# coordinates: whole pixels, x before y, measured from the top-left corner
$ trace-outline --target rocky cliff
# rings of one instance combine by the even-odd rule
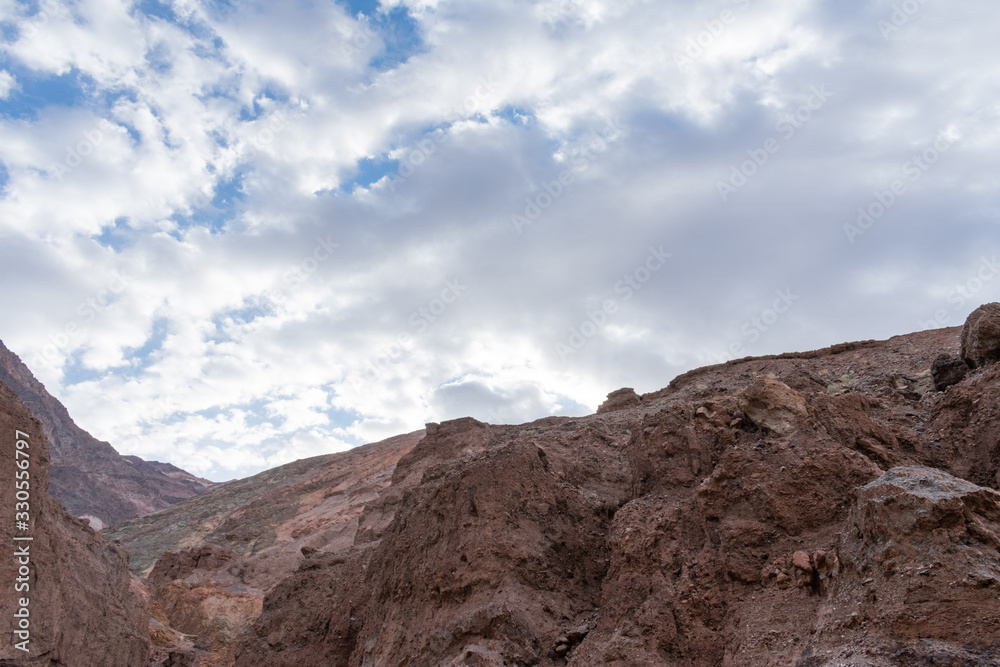
[[[614,392],[596,414],[585,418],[551,418],[519,426],[493,426],[468,419],[428,425],[426,437],[398,461],[389,486],[365,506],[352,544],[313,552],[264,597],[262,612],[234,652],[240,666],[485,665],[795,665],[801,667],[869,665],[1000,665],[1000,371],[996,310],[986,309],[965,330],[946,329],[778,356],[743,359],[686,373],[662,390],[641,396],[627,389]]]
[[[340,553],[353,545],[363,510],[389,486],[397,461],[414,447],[424,433],[420,431],[343,452],[301,460],[240,480],[234,481],[156,513],[136,518],[103,531],[109,538],[119,540],[131,553],[133,570],[143,575],[152,600],[152,637],[157,655],[186,655],[205,664],[231,664],[238,636],[260,615],[264,594],[297,570],[300,564],[321,554]]]
[[[145,665],[149,657],[148,608],[143,587],[129,574],[127,551],[94,532],[86,522],[72,517],[48,495],[49,451],[44,427],[10,389],[0,385],[0,512],[0,540],[4,554],[0,561],[0,623],[4,627],[0,651],[0,664],[78,667],[133,667]]]
[[[171,464],[145,461],[137,456],[122,457],[109,443],[99,441],[74,423],[64,406],[45,390],[19,358],[0,342],[0,382],[13,390],[41,422],[51,450],[50,493],[74,516],[87,518],[95,529],[158,510],[201,493],[212,485],[210,481],[198,478]]]

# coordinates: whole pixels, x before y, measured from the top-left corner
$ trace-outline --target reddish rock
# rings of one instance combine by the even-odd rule
[[[899,499],[898,529],[859,519],[881,501],[857,495],[894,466],[923,464],[996,482],[1000,376],[989,370],[939,395],[927,370],[940,352],[959,349],[957,328],[805,352],[737,361],[686,373],[667,388],[582,419],[550,419],[513,427],[490,426],[466,419],[431,426],[424,441],[399,462],[390,486],[365,508],[353,549],[312,555],[266,596],[262,614],[239,644],[236,665],[520,664],[549,665],[803,665],[992,664],[1000,660],[1000,632],[987,601],[995,559],[992,520],[979,491],[964,493],[966,510],[937,515]],[[908,544],[904,550],[876,542],[880,531]],[[937,585],[937,572],[977,573]],[[968,618],[985,619],[974,636],[961,628]],[[948,602],[959,585],[974,591]],[[905,515],[914,519],[914,529],[904,533]],[[950,613],[937,617],[934,605],[943,605]],[[839,383],[850,391],[828,392]]]
[[[969,315],[962,329],[961,342],[961,356],[971,368],[978,368],[994,362],[1000,361],[1000,303],[988,303],[978,308]]]
[[[4,640],[0,646],[0,663],[15,665],[52,665],[130,667],[147,665],[150,647],[148,628],[149,612],[139,586],[131,581],[126,550],[92,531],[85,522],[71,517],[48,493],[49,446],[42,426],[12,391],[0,385],[0,477],[6,481],[0,488],[0,506],[5,520],[0,521],[0,538],[6,551],[0,562],[0,622],[4,627]],[[26,471],[14,462],[27,460],[27,487],[19,490],[28,495],[29,528],[25,530],[15,527],[15,472]],[[24,637],[13,635],[15,614],[22,613],[21,598],[27,600],[27,653],[15,647]],[[28,588],[21,591],[14,590],[23,565],[31,570],[20,584]],[[20,440],[29,446],[17,449],[18,430],[29,436]],[[29,552],[15,559],[14,549]],[[29,458],[17,457],[16,451],[28,452]],[[32,537],[30,541],[15,541],[15,537]]]
[[[601,414],[618,410],[621,410],[638,407],[641,403],[641,399],[636,393],[633,388],[621,388],[608,394],[605,401],[598,407],[597,413]]]
[[[213,484],[209,481],[199,478],[170,464],[144,460],[134,456],[121,456],[109,443],[99,441],[75,424],[62,404],[46,391],[20,359],[0,342],[0,382],[13,390],[40,421],[50,448],[50,493],[72,515],[88,519],[95,531],[128,519],[159,510],[203,492]]]
[[[185,659],[197,647],[214,655],[212,665],[230,665],[237,637],[260,613],[263,596],[277,583],[294,572],[307,559],[351,549],[363,510],[390,483],[397,461],[414,447],[424,433],[416,432],[345,452],[296,461],[249,478],[227,484],[162,511],[126,522],[105,531],[131,549],[134,571],[145,574],[160,637],[172,631],[180,638],[173,660]],[[160,650],[157,657],[163,665],[169,656]]]

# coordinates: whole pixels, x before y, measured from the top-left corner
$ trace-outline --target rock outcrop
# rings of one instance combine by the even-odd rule
[[[48,495],[49,455],[45,430],[13,392],[0,385],[0,475],[5,480],[0,490],[0,506],[4,514],[0,527],[4,556],[0,561],[0,619],[4,626],[4,640],[0,646],[0,664],[81,667],[131,667],[147,665],[150,644],[147,630],[149,615],[141,585],[131,579],[126,550],[96,533],[83,521],[72,517]],[[15,490],[15,473],[20,484]],[[28,516],[15,515],[23,510]]]
[[[1000,303],[989,303],[978,308],[969,316],[962,330],[961,345],[961,356],[971,368],[978,368],[994,362],[1000,361]]]
[[[122,457],[108,442],[99,441],[75,424],[62,404],[45,390],[19,358],[0,342],[0,382],[14,391],[40,421],[49,444],[52,460],[50,468],[50,493],[74,516],[86,518],[96,530],[160,509],[203,492],[212,485],[210,481],[198,478],[171,464],[145,461],[137,456]]]
[[[641,399],[633,388],[622,388],[608,394],[606,400],[597,409],[598,414],[636,407],[641,404]]]
[[[415,447],[424,433],[420,431],[343,452],[300,460],[245,479],[231,482],[161,511],[127,521],[103,532],[110,538],[118,540],[130,550],[134,572],[145,575],[154,618],[149,629],[158,654],[166,665],[170,654],[218,665],[231,664],[238,635],[260,615],[264,595],[301,565],[352,548],[366,505],[373,504],[395,476],[420,478],[421,462],[397,466],[397,462]],[[394,508],[384,503],[383,510],[391,515]],[[449,457],[462,455],[458,449],[448,452]],[[366,529],[369,533],[377,521],[373,518]],[[465,441],[465,449],[475,445]]]
[[[239,642],[234,663],[241,666],[423,664],[446,665],[781,665],[811,667],[842,665],[1000,665],[1000,615],[997,596],[1000,436],[1000,364],[970,374],[939,393],[930,369],[939,354],[957,355],[960,331],[954,328],[793,354],[739,360],[682,374],[664,390],[640,396],[615,391],[598,414],[580,418],[551,418],[519,426],[493,426],[467,419],[430,425],[427,435],[397,466],[390,486],[366,505],[352,545],[311,555],[265,596],[261,615]]]
[[[740,408],[747,417],[759,427],[780,436],[791,434],[808,415],[805,398],[783,383],[771,377],[765,377],[759,379],[744,389],[740,396]]]

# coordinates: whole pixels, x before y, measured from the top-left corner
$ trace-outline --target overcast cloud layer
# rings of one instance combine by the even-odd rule
[[[992,2],[759,0],[630,2],[619,0],[216,3],[98,0],[28,3],[0,0],[0,272],[0,335],[84,427],[120,450],[223,480],[467,415],[499,424],[591,412],[613,388],[655,391],[681,371],[735,357],[798,350],[961,323],[974,306],[1000,298],[997,246],[1000,175],[1000,15]]]

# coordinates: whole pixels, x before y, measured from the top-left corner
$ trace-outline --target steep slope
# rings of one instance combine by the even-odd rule
[[[120,541],[130,552],[133,571],[147,575],[146,583],[153,600],[153,616],[163,627],[199,637],[213,661],[230,665],[237,635],[259,615],[264,594],[313,555],[343,551],[353,543],[363,508],[389,485],[397,461],[414,447],[424,433],[420,431],[343,452],[300,460],[245,479],[230,482],[161,511],[127,521],[104,531],[105,536]],[[161,628],[159,645],[170,649],[181,640]]]
[[[552,418],[516,427],[492,426],[467,419],[428,426],[427,435],[396,467],[390,487],[366,507],[352,547],[312,556],[265,597],[262,613],[236,650],[236,665],[682,665],[1000,665],[1000,403],[1000,364],[985,365],[943,378],[961,349],[958,328],[835,346],[818,351],[739,360],[686,373],[661,391],[641,396],[621,389],[594,415],[582,418]]]
[[[141,585],[130,580],[126,551],[93,531],[85,522],[72,517],[47,494],[49,454],[44,429],[12,391],[0,385],[0,476],[5,481],[0,488],[0,506],[4,520],[0,522],[0,535],[5,553],[0,562],[0,610],[5,640],[0,646],[0,664],[79,667],[133,667],[145,665],[149,654],[148,620],[149,612]],[[16,522],[26,518],[15,514],[23,511],[29,516],[23,525]],[[15,490],[15,474],[21,486]]]
[[[211,486],[212,482],[194,476],[170,464],[144,461],[138,457],[122,457],[109,443],[99,441],[75,424],[62,404],[45,390],[19,358],[0,342],[0,382],[12,389],[42,423],[51,450],[50,493],[74,516],[87,518],[96,529],[161,509],[202,492]]]

